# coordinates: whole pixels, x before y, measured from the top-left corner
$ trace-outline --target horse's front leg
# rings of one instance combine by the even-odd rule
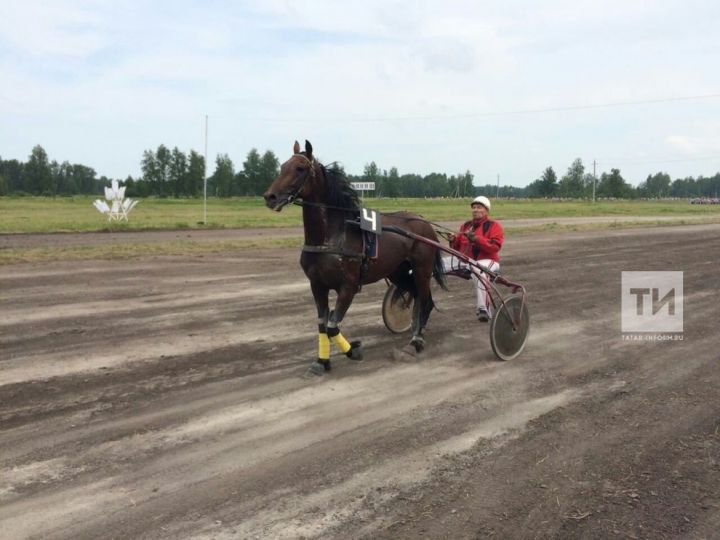
[[[310,372],[316,375],[321,375],[331,370],[330,347],[331,342],[350,358],[354,360],[362,360],[361,341],[348,342],[340,332],[339,326],[353,299],[356,290],[351,287],[344,287],[339,291],[334,311],[328,313],[329,302],[328,298],[329,288],[316,282],[311,282],[311,288],[316,305],[318,316],[318,358],[310,367]]]
[[[338,347],[349,358],[355,360],[362,360],[362,356],[361,341],[348,342],[340,331],[339,326],[352,302],[358,286],[347,285],[340,288],[338,291],[335,307],[330,314],[327,326],[327,334],[332,343]]]
[[[310,368],[311,373],[319,375],[331,370],[330,355],[330,343],[327,332],[329,299],[328,301],[329,288],[311,280],[311,288],[318,314],[318,356],[317,361],[312,364]]]

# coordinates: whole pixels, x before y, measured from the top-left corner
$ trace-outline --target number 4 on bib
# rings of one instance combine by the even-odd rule
[[[361,229],[376,234],[380,234],[382,231],[381,218],[381,214],[372,209],[362,208],[360,214],[360,225]]]

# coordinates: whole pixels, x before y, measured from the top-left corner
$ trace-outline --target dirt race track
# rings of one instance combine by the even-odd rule
[[[528,286],[533,327],[523,356],[505,364],[493,358],[486,326],[474,320],[470,283],[453,278],[450,292],[436,293],[440,310],[429,319],[428,348],[418,360],[399,362],[391,354],[409,339],[386,332],[379,313],[384,283],[365,287],[350,310],[342,330],[349,339],[363,339],[365,360],[359,364],[334,354],[335,370],[321,379],[304,376],[317,351],[316,314],[296,250],[272,250],[186,258],[160,257],[118,262],[100,261],[0,267],[0,538],[483,538],[717,538],[720,530],[720,342],[718,338],[720,225],[694,226],[510,236],[504,248],[503,274]],[[623,342],[620,330],[620,272],[624,270],[684,270],[684,341]]]

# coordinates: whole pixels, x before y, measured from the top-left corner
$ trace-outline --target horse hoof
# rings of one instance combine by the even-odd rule
[[[363,360],[363,356],[361,346],[361,341],[354,341],[350,343],[351,349],[345,355],[352,360],[359,361]]]
[[[319,360],[313,363],[312,363],[307,372],[313,375],[319,376],[323,375],[331,370],[331,364],[329,360],[323,361]]]

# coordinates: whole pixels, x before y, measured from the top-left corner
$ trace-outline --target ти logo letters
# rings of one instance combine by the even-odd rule
[[[621,280],[622,284],[621,301],[622,307],[621,328],[623,333],[674,333],[683,332],[683,272],[675,271],[662,271],[634,272],[622,272]]]
[[[652,315],[655,315],[666,304],[668,304],[668,315],[675,315],[675,288],[671,289],[661,300],[658,300],[660,292],[660,289],[656,288],[631,288],[630,293],[637,296],[637,315],[641,317],[644,313],[644,295],[652,293]]]

